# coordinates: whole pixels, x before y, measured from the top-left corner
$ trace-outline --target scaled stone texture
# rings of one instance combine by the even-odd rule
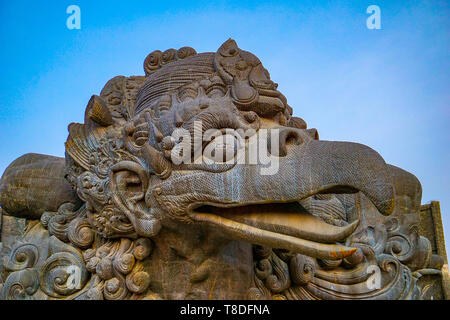
[[[361,144],[320,140],[317,129],[309,128],[304,120],[292,115],[293,110],[258,58],[229,39],[215,52],[198,53],[190,47],[151,52],[144,61],[145,76],[116,77],[107,82],[100,94],[92,96],[87,105],[83,124],[69,124],[65,158],[29,153],[14,161],[6,170],[0,182],[1,238],[0,299],[9,299],[291,299],[449,299],[448,268],[438,202],[421,206],[421,184],[414,175],[389,164],[374,150]],[[268,163],[245,161],[224,162],[208,161],[207,149],[223,150],[235,157],[240,143],[244,146],[244,159],[249,159],[252,140],[268,147],[264,155],[278,163],[276,174],[266,174]],[[213,128],[221,134],[195,144],[187,143],[199,133],[203,136]],[[251,132],[240,138],[234,132]],[[177,132],[188,132],[187,136],[177,136]]]

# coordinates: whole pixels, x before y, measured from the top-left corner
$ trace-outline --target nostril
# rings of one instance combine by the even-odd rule
[[[290,129],[280,129],[278,136],[278,146],[272,143],[272,136],[268,139],[268,143],[269,151],[272,155],[276,156],[283,157],[287,155],[287,145],[299,145],[303,143],[303,139],[298,131]]]
[[[287,145],[293,144],[296,145],[300,145],[303,141],[299,133],[294,131],[295,132],[288,132],[285,138],[284,138],[286,146]]]
[[[247,113],[246,112],[244,116],[247,121],[247,122],[252,123],[256,121],[258,117],[258,115],[253,111],[251,111]]]

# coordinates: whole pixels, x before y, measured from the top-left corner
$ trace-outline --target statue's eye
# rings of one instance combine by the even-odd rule
[[[234,160],[240,147],[240,142],[238,138],[233,134],[229,133],[225,133],[214,137],[211,142],[206,145],[203,151],[204,160],[210,163],[226,163]]]

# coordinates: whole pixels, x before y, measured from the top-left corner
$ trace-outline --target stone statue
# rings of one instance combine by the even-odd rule
[[[216,52],[198,53],[190,47],[151,52],[144,61],[145,76],[115,77],[109,81],[99,95],[93,95],[86,107],[84,124],[69,124],[65,159],[39,154],[27,154],[14,161],[6,170],[0,183],[0,203],[2,208],[1,299],[369,299],[444,299],[448,288],[441,270],[447,258],[433,251],[434,245],[420,233],[421,185],[415,176],[399,168],[387,164],[377,152],[359,143],[320,141],[317,129],[308,129],[305,120],[292,116],[292,109],[258,58],[229,39]]]

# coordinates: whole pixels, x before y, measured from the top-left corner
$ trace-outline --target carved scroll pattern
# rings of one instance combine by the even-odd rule
[[[35,226],[29,230],[25,236],[14,243],[11,248],[6,248],[2,255],[5,271],[7,275],[6,279],[1,289],[1,299],[8,300],[55,299],[71,299],[79,293],[88,281],[88,272],[85,266],[81,251],[61,241],[54,236],[49,236],[48,231],[42,228],[42,224],[35,224]]]
[[[93,279],[89,288],[79,299],[94,300],[104,299],[109,300],[136,299],[143,299],[150,296],[155,297],[147,292],[150,282],[150,276],[144,269],[142,261],[150,255],[152,250],[152,242],[146,238],[140,238],[134,241],[122,237],[119,241],[115,240],[106,241],[105,243],[94,249],[89,249],[84,252],[84,257],[87,263],[86,266],[88,270],[93,275]]]
[[[422,299],[427,288],[419,286],[418,279],[424,274],[430,274],[431,270],[436,274],[440,273],[441,265],[430,265],[430,261],[437,259],[431,253],[431,247],[427,239],[418,235],[417,225],[404,223],[395,216],[383,224],[367,227],[356,233],[347,240],[347,244],[357,248],[357,252],[351,257],[334,261],[329,261],[317,259],[298,254],[267,248],[255,247],[254,253],[255,263],[254,286],[248,290],[248,298],[257,300],[264,299],[287,299],[291,300],[305,299],[309,300],[322,299]],[[279,283],[290,285],[280,287]]]

